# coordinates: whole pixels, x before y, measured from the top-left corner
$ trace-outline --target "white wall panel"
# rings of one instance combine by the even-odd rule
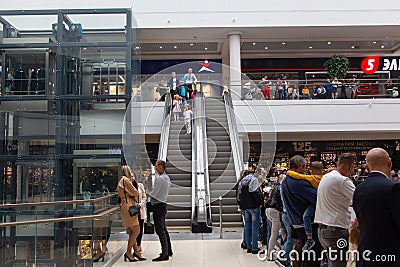
[[[273,129],[273,124],[275,125],[277,133],[290,132],[346,132],[369,131],[400,131],[400,121],[399,117],[400,111],[400,100],[380,99],[348,100],[341,100],[316,100],[294,101],[273,101],[269,102],[271,112],[274,118],[274,122],[266,120],[265,113],[270,111],[265,107],[265,101],[234,101],[235,109],[237,120],[245,121],[244,126],[239,128],[239,132],[257,132],[261,126],[263,132]],[[255,120],[248,119],[249,112],[257,113],[257,119],[262,123],[259,123]]]

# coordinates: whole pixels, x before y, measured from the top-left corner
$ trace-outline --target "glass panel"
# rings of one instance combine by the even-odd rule
[[[5,53],[5,61],[2,68],[5,70],[5,74],[4,95],[36,95],[45,94],[46,90],[46,52],[41,51],[28,53],[16,50],[7,50]]]

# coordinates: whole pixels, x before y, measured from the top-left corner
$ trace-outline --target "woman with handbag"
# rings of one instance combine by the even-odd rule
[[[137,205],[136,199],[139,195],[136,182],[133,177],[130,167],[126,165],[123,165],[121,171],[122,169],[122,176],[118,184],[118,194],[121,200],[120,208],[122,220],[122,225],[128,228],[128,232],[129,236],[127,250],[124,256],[124,260],[132,262],[136,261],[135,256],[139,260],[147,260],[142,257],[136,240],[140,232],[140,228],[139,224],[138,215],[140,211]],[[132,248],[134,249],[134,253],[132,255]],[[135,182],[136,188],[134,185]]]

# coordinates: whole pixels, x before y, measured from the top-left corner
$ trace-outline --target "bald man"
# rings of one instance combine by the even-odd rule
[[[367,153],[366,160],[369,173],[365,181],[356,188],[353,198],[353,206],[359,223],[360,231],[360,239],[358,248],[360,259],[357,263],[357,267],[366,266],[380,266],[391,267],[400,266],[400,184],[390,181],[389,177],[392,164],[391,160],[387,152],[380,148],[374,148]]]

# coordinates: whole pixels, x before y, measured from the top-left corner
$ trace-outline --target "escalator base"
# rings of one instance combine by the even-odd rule
[[[200,222],[196,224],[192,224],[192,233],[212,233],[212,228],[208,226],[207,225],[205,222]]]

